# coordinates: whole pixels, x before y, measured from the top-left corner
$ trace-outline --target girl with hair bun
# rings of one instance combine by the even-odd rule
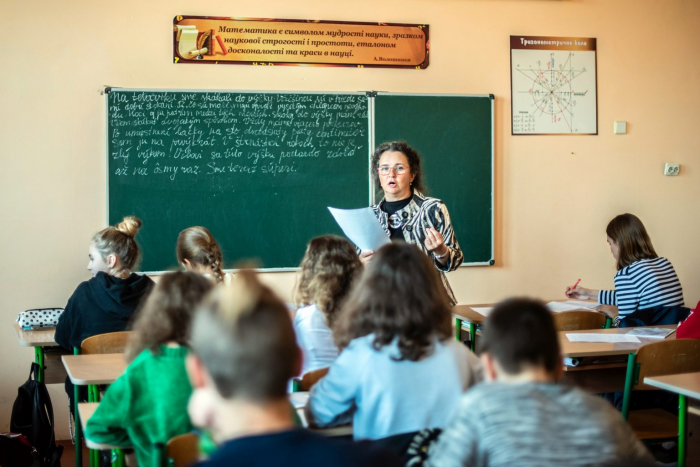
[[[153,287],[153,281],[145,275],[139,275],[132,272],[139,259],[140,251],[134,237],[141,226],[141,221],[134,217],[125,217],[123,221],[115,226],[107,227],[94,235],[89,246],[89,262],[87,267],[93,277],[78,286],[69,300],[59,319],[55,334],[55,341],[61,346],[69,350],[81,346],[82,340],[95,335],[126,330],[132,316],[143,299]],[[66,388],[72,403],[73,389],[69,379],[66,379]]]
[[[179,234],[177,242],[176,251],[178,261],[185,270],[197,272],[213,279],[218,283],[224,283],[228,285],[231,279],[230,274],[224,274],[222,270],[223,266],[223,256],[220,247],[209,230],[201,226],[194,226],[184,230]]]

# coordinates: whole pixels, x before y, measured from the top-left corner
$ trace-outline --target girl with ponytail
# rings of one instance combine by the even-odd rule
[[[228,285],[231,279],[230,274],[224,274],[222,270],[223,266],[223,256],[221,250],[213,236],[206,227],[194,226],[184,230],[179,234],[177,242],[176,251],[178,261],[185,270],[197,272],[206,276],[212,279],[217,283],[224,283]]]

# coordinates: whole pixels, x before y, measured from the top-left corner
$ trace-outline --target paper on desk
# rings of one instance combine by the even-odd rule
[[[493,307],[471,307],[471,309],[484,316],[485,317],[487,317],[489,313],[493,310]]]
[[[376,250],[385,244],[390,243],[390,239],[382,228],[373,211],[370,207],[355,209],[342,209],[327,207],[347,237],[349,239],[363,251],[370,250]]]
[[[566,335],[570,342],[585,342],[608,343],[642,343],[637,337],[624,334],[590,333],[567,333]]]
[[[309,391],[303,392],[297,392],[289,394],[289,399],[291,403],[295,409],[302,408],[306,406],[309,398]]]
[[[574,303],[566,302],[561,302],[551,301],[546,306],[550,311],[555,313],[559,312],[576,311],[591,311],[590,307],[580,305],[581,302]]]
[[[569,300],[563,303],[565,303],[571,305],[589,309],[594,309],[600,306],[601,306],[601,304],[597,302],[580,301],[574,300]]]

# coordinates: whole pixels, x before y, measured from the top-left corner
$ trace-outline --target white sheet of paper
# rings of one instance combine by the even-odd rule
[[[578,306],[583,308],[594,309],[600,306],[601,306],[601,304],[597,302],[578,301],[576,300],[569,300],[563,303],[569,304],[574,306]]]
[[[348,239],[349,239],[363,251],[370,250],[376,250],[386,244],[390,243],[390,240],[382,228],[373,211],[370,207],[355,209],[341,209],[328,207],[329,210]]]
[[[570,342],[585,342],[608,343],[642,343],[637,337],[624,334],[590,333],[583,333],[569,334],[567,333],[566,335]]]
[[[567,302],[560,302],[552,301],[546,305],[549,310],[554,313],[572,311],[590,311],[590,308],[582,306],[575,304],[570,304]]]
[[[289,399],[292,404],[296,409],[306,407],[309,397],[309,391],[304,391],[302,392],[289,393]]]
[[[472,311],[473,310],[482,315],[486,317],[487,317],[489,313],[493,310],[493,307],[472,307]]]

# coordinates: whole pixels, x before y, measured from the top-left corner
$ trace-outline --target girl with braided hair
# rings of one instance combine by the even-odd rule
[[[222,271],[223,265],[223,256],[221,250],[213,236],[206,227],[198,226],[194,226],[184,230],[179,234],[177,242],[176,251],[178,261],[186,271],[193,271],[204,275],[212,279],[217,283],[230,284],[231,279],[230,274],[226,274]]]

